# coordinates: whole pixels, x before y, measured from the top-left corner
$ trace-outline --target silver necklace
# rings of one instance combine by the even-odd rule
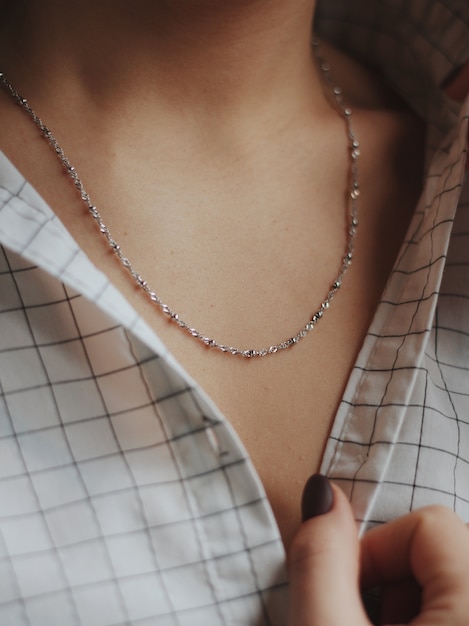
[[[358,224],[358,200],[360,193],[358,171],[358,161],[360,154],[360,145],[352,126],[352,111],[344,101],[341,88],[335,85],[331,77],[329,65],[321,55],[318,40],[313,39],[313,47],[328,91],[336,108],[345,121],[350,160],[349,173],[350,188],[347,210],[348,235],[344,255],[341,260],[339,271],[332,283],[323,301],[307,322],[296,334],[281,342],[261,349],[244,349],[223,344],[197,330],[179,316],[169,305],[165,304],[134,267],[110,232],[84,186],[75,168],[70,162],[53,134],[31,107],[27,99],[22,97],[0,71],[0,83],[34,122],[55,152],[66,172],[73,182],[88,210],[108,244],[122,265],[128,272],[135,283],[159,309],[161,313],[189,335],[206,347],[218,350],[229,355],[246,358],[265,357],[295,346],[311,331],[322,318],[340,287],[353,258],[355,237]]]

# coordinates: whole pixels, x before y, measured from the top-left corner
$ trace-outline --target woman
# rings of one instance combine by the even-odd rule
[[[4,491],[5,576],[12,584],[3,610],[11,623],[189,623],[284,623],[286,602],[285,550],[299,526],[298,504],[305,479],[319,467],[345,489],[364,528],[391,519],[429,502],[448,504],[466,518],[469,495],[465,427],[466,213],[458,211],[464,168],[464,124],[455,105],[445,100],[440,83],[468,57],[466,3],[425,3],[362,3],[298,1],[186,2],[35,2],[5,3],[0,55],[7,82],[1,99],[2,144],[0,233],[3,246],[2,358]],[[246,359],[204,346],[168,320],[122,268],[74,187],[83,183],[100,226],[158,296],[208,340],[249,352],[280,345],[316,316],[322,319],[297,345],[263,357]],[[11,98],[17,90],[52,130],[72,167],[67,175],[28,115]],[[311,28],[378,68],[374,73],[329,43],[311,52]],[[331,104],[330,75],[352,112]],[[359,192],[359,229],[349,211],[348,195]],[[353,250],[353,262],[342,278],[343,257]],[[340,273],[340,286],[329,304],[328,293]]]

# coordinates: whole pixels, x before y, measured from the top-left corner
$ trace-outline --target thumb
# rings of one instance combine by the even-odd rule
[[[361,603],[359,588],[359,546],[357,530],[350,506],[344,494],[323,476],[314,474],[307,483],[303,495],[303,511],[309,519],[302,524],[292,543],[289,553],[290,597],[289,626],[341,626],[345,623],[351,626],[370,626]]]

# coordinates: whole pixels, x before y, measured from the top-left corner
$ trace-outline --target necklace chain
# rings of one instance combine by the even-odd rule
[[[313,39],[313,47],[328,91],[336,108],[345,120],[350,162],[349,171],[349,179],[350,185],[347,206],[347,230],[348,234],[344,256],[341,260],[340,269],[319,308],[315,311],[307,322],[296,334],[281,342],[262,349],[245,349],[223,344],[197,330],[179,316],[169,305],[165,304],[143,277],[139,274],[113,237],[85,188],[75,168],[70,162],[53,134],[31,107],[27,99],[22,97],[0,71],[0,83],[29,116],[36,125],[55,152],[62,165],[75,186],[102,234],[121,264],[128,272],[135,283],[159,309],[161,313],[187,333],[206,347],[215,349],[229,355],[247,358],[264,357],[295,346],[313,329],[323,316],[340,287],[353,258],[355,237],[358,224],[358,199],[360,194],[358,170],[358,161],[360,154],[360,145],[352,126],[352,111],[344,101],[341,88],[335,85],[331,77],[329,65],[321,55],[318,39]]]

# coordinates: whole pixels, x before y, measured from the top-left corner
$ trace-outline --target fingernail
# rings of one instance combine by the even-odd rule
[[[329,481],[326,477],[320,474],[313,474],[308,480],[305,485],[302,496],[301,508],[303,521],[307,520],[326,513],[330,511],[333,505],[334,499],[334,494]]]

